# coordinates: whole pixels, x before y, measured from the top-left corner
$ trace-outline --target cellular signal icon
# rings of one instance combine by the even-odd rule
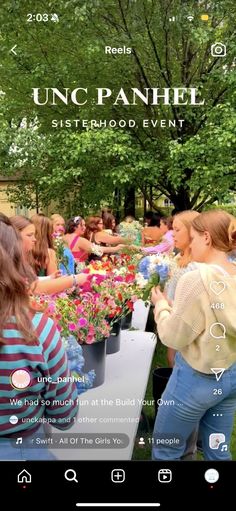
[[[176,21],[176,17],[174,16],[169,18],[169,22],[175,22]]]

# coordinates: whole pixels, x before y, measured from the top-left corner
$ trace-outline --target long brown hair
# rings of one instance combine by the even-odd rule
[[[98,216],[92,216],[88,218],[86,222],[86,229],[84,235],[85,238],[89,240],[91,239],[91,235],[95,234],[95,233],[99,232],[98,224],[102,221],[102,218]]]
[[[9,219],[12,225],[19,231],[21,231],[30,225],[34,224],[33,223],[32,220],[31,220],[24,216],[20,215],[17,215],[10,217],[10,219]]]
[[[0,302],[1,306],[0,323],[0,344],[5,341],[2,335],[2,331],[6,323],[14,316],[17,326],[22,333],[26,341],[31,341],[36,339],[30,318],[29,286],[36,278],[29,266],[25,261],[22,248],[22,243],[20,235],[17,231],[11,224],[10,220],[4,215],[0,213]]]
[[[193,229],[199,233],[209,232],[211,237],[212,247],[218,250],[226,253],[230,252],[236,248],[236,218],[232,215],[222,210],[208,210],[210,211],[202,212],[192,223]]]
[[[107,213],[106,216],[103,217],[104,228],[107,229],[112,230],[110,231],[115,232],[115,228],[113,224],[115,222],[115,218],[113,214]]]
[[[30,225],[33,225],[33,222],[28,218],[24,216],[20,215],[17,215],[9,218],[11,223],[15,228],[15,229],[21,233],[24,229]],[[32,252],[28,252],[27,254],[24,254],[25,258],[26,258],[28,263],[31,267],[35,274],[35,279],[36,277],[35,268],[33,255]]]
[[[33,265],[37,275],[41,269],[46,269],[48,262],[49,258],[48,249],[54,249],[52,236],[53,234],[53,226],[52,222],[49,218],[42,214],[35,214],[31,219],[35,227],[35,234],[36,242],[32,252],[33,258]]]

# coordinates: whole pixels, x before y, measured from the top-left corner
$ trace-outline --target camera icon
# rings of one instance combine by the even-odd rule
[[[222,43],[218,42],[212,45],[211,46],[211,55],[214,57],[225,57],[227,52],[226,49],[226,45]]]

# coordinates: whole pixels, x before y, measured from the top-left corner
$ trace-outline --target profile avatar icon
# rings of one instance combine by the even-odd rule
[[[140,437],[138,444],[141,445],[145,445],[145,441],[143,437]]]

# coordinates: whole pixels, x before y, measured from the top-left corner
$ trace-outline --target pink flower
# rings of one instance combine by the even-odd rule
[[[78,326],[83,328],[83,327],[87,326],[88,323],[87,319],[83,318],[80,318],[78,322]]]
[[[76,329],[76,325],[74,323],[70,323],[68,324],[68,328],[70,331],[74,331]]]
[[[123,282],[123,278],[121,276],[118,276],[114,277],[114,282]]]
[[[81,287],[83,292],[90,292],[92,291],[91,284],[89,281],[87,281],[81,286],[79,287]]]
[[[89,334],[86,338],[86,344],[91,344],[95,341],[95,337],[90,335]]]
[[[79,316],[79,314],[83,314],[83,307],[82,306],[78,306],[76,309],[76,312]]]
[[[93,279],[97,285],[101,284],[101,282],[103,282],[106,278],[105,276],[97,274],[98,275],[94,275]]]
[[[47,310],[49,314],[54,314],[56,310],[56,307],[54,303],[52,302],[53,303],[49,303],[48,308]]]

